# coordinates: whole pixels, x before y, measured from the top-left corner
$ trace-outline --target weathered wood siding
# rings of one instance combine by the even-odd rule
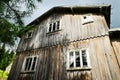
[[[114,55],[114,51],[111,45],[109,38],[109,36],[105,35],[107,36],[104,36],[93,38],[77,41],[75,41],[63,44],[53,45],[55,46],[44,47],[37,49],[26,51],[20,52],[18,53],[15,61],[12,68],[11,74],[9,78],[9,80],[119,80],[120,78],[120,72],[119,67],[117,63],[116,56]],[[72,49],[79,49],[83,48],[89,48],[90,60],[91,69],[89,70],[83,69],[85,70],[66,70],[67,56],[66,56],[68,51]],[[31,73],[22,73],[21,70],[24,57],[28,56],[30,55],[38,55],[39,57],[39,59],[37,63],[37,67],[35,72]]]
[[[111,39],[112,46],[114,50],[114,54],[116,58],[119,68],[120,69],[120,38],[118,37],[119,38],[115,38]],[[120,71],[120,70],[119,70],[119,71]]]
[[[34,35],[32,38],[28,39],[26,39],[23,37],[20,43],[17,51],[20,52],[18,51],[23,51],[31,49],[39,48],[44,47],[51,46],[59,44],[64,44],[64,43],[73,41],[82,40],[90,38],[92,38],[105,35],[109,33],[107,33],[108,31],[108,27],[104,17],[105,16],[93,14],[92,16],[94,21],[92,22],[94,23],[90,23],[88,24],[82,25],[82,20],[83,14],[78,14],[80,15],[74,14],[75,15],[69,14],[54,14],[52,15],[45,20],[41,22],[40,23],[39,25],[35,26]],[[49,23],[55,19],[60,20],[60,23],[61,31],[56,32],[52,34],[47,34],[48,26],[49,28]]]

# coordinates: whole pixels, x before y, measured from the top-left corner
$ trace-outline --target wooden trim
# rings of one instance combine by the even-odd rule
[[[76,68],[70,68],[65,70],[70,71],[79,71],[90,70],[93,68],[89,67],[85,67],[81,68],[80,67]]]

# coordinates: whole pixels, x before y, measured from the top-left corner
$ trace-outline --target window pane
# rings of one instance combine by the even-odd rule
[[[53,32],[55,30],[56,24],[55,22],[53,25]]]
[[[69,55],[69,66],[70,68],[74,67],[74,59],[73,52],[70,52]]]
[[[57,30],[58,30],[60,25],[60,21],[57,21]]]
[[[86,67],[88,65],[87,61],[87,57],[86,50],[82,50],[82,55],[83,67]]]
[[[80,54],[78,50],[77,52],[76,50],[75,55],[76,67],[80,67]]]
[[[32,60],[32,58],[29,58],[28,65],[28,71],[29,71],[31,66]]]
[[[50,24],[49,28],[49,32],[51,32],[52,26],[52,24]]]
[[[36,69],[35,68],[37,58],[35,56],[33,62],[32,66],[32,70]]]
[[[29,58],[27,58],[25,64],[25,72],[27,70]]]

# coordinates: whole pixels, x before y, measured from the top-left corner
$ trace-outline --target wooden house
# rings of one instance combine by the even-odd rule
[[[120,80],[120,37],[115,36],[113,35],[118,35],[120,31],[110,29],[110,16],[111,6],[109,5],[95,5],[91,6],[69,6],[55,7],[51,9],[41,16],[36,19],[28,25],[34,25],[34,28],[30,30],[27,34],[22,36],[17,51],[16,57],[12,66],[12,67],[8,80]]]

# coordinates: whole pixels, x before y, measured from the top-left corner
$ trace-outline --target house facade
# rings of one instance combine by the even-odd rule
[[[16,57],[12,66],[12,67],[8,80],[119,80],[120,78],[120,53],[119,46],[120,48],[119,37],[114,37],[113,35],[116,35],[116,31],[112,30],[110,30],[110,14],[111,6],[109,5],[99,5],[97,6],[80,6],[66,7],[68,6],[62,7],[55,7],[51,9],[41,16],[29,24],[30,25],[34,25],[34,29],[33,27],[27,34],[22,36],[17,51]],[[118,41],[116,41],[116,38],[117,38]]]

